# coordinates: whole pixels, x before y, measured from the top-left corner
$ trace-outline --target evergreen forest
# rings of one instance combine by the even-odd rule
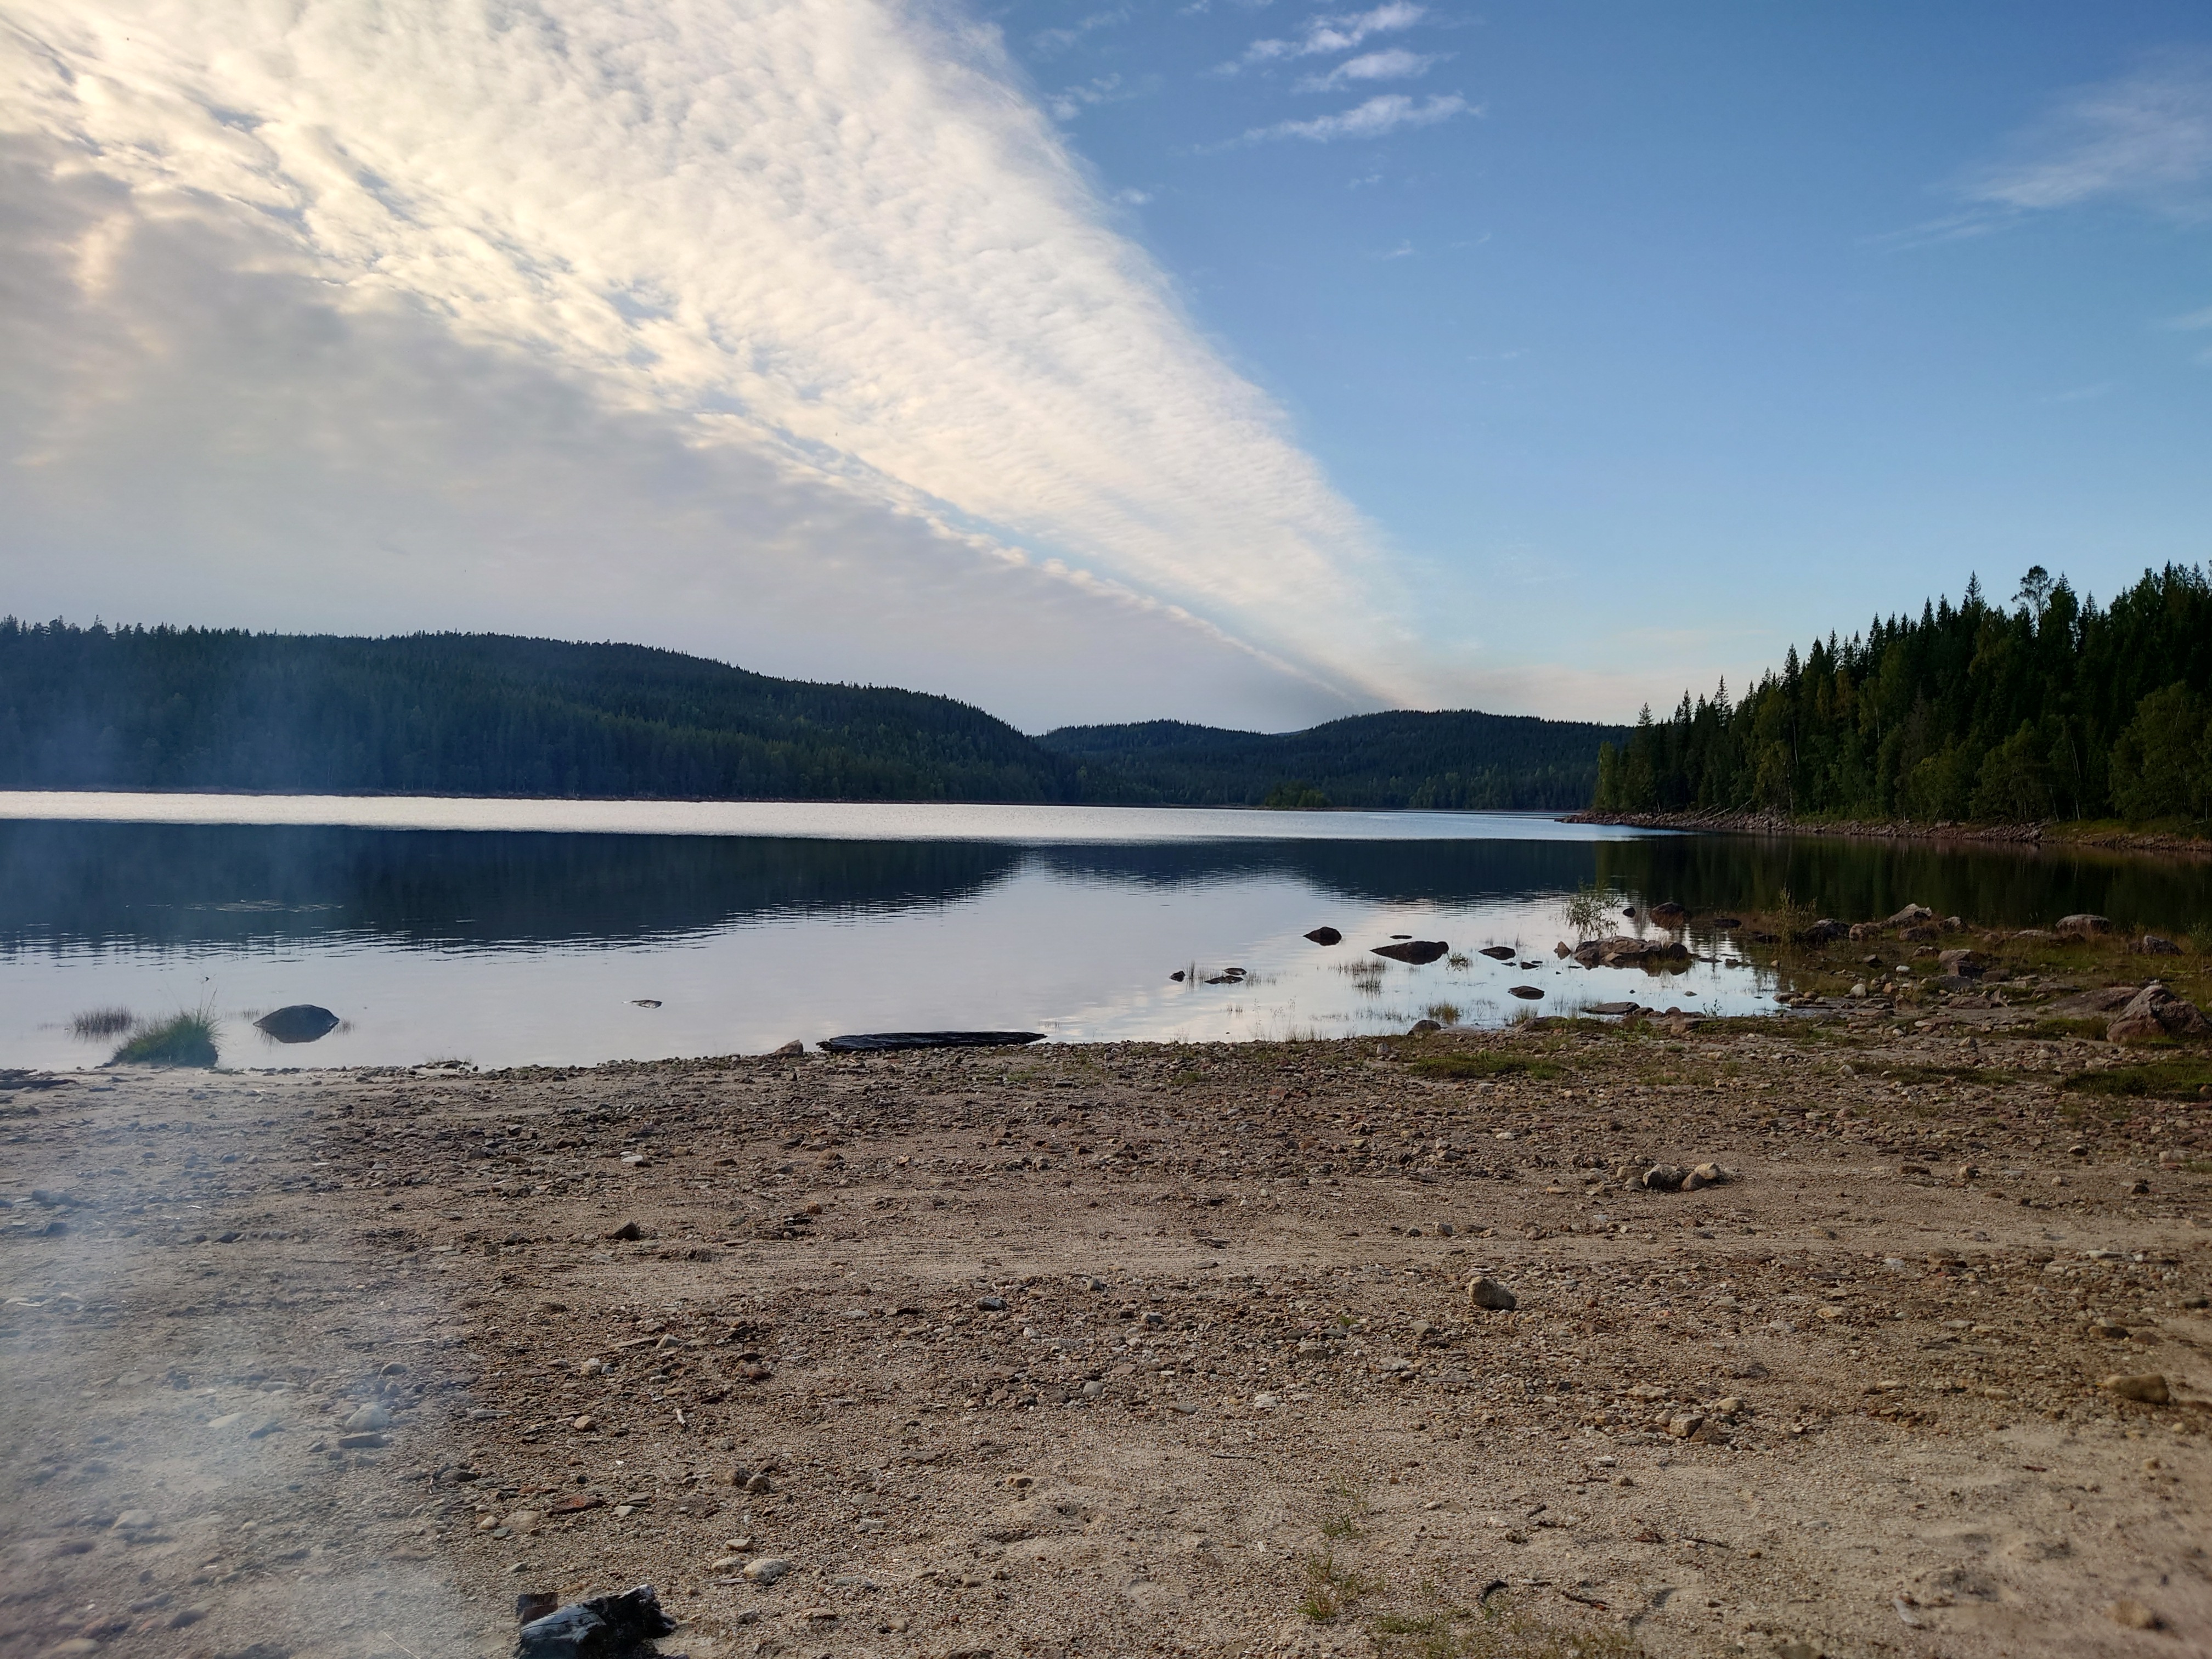
[[[1960,604],[1925,603],[1920,615],[1875,619],[1863,635],[1814,641],[1734,701],[1723,682],[1711,697],[1685,698],[1669,717],[1654,720],[1648,707],[1625,743],[1601,748],[1595,804],[1602,811],[1762,811],[1801,818],[1910,820],[1923,823],[2122,818],[2134,823],[2212,818],[2212,580],[2202,567],[2166,565],[2101,605],[2039,566],[2028,571],[2010,603],[1991,603],[1972,581]]]
[[[266,635],[216,629],[32,624],[0,619],[0,788],[386,793],[691,799],[749,799],[1531,809],[1581,806],[1596,786],[1599,743],[1627,729],[1467,713],[1373,714],[1275,736],[1176,724],[1068,728],[1038,738],[951,698],[899,690],[785,680],[662,649],[489,635],[425,635],[383,639]]]

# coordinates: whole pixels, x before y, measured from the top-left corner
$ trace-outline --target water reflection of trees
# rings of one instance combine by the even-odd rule
[[[2027,926],[2079,909],[2102,911],[2127,927],[2184,928],[2212,915],[2212,869],[2098,854],[1711,836],[1585,842],[1551,841],[1218,842],[1033,847],[981,843],[392,830],[292,827],[0,823],[0,949],[54,945],[228,945],[345,935],[407,944],[491,947],[669,938],[768,917],[862,915],[963,902],[1022,872],[1167,892],[1254,882],[1290,882],[1347,902],[1466,907],[1565,894],[1594,878],[1651,899],[1671,898],[1705,911],[1773,906],[1785,888],[1819,913],[1852,920],[1886,915],[1910,901],[1983,921]]]
[[[1722,836],[1690,836],[1596,844],[1595,866],[1607,881],[1656,899],[1673,898],[1697,910],[1772,908],[1786,890],[1820,915],[1854,921],[1883,918],[1913,902],[1984,925],[2045,926],[2063,915],[2084,910],[2109,915],[2124,928],[2184,929],[2212,915],[2212,867],[2200,861],[2166,861],[2096,851],[2053,851],[1996,844],[1946,848],[1919,841],[1898,842]]]

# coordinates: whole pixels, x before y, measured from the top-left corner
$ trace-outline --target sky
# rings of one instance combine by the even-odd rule
[[[2145,568],[2212,551],[2212,16],[2200,4],[1428,4],[1324,10],[1279,0],[1024,0],[1008,5],[813,0],[0,0],[0,611],[26,617],[369,633],[460,629],[639,641],[797,677],[912,686],[972,701],[1024,727],[1162,717],[1275,731],[1379,707],[1449,707],[1614,720],[1775,665],[1787,645],[2043,565],[2104,596]]]

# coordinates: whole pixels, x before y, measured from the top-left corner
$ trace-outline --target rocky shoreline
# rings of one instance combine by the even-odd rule
[[[2212,1484],[2212,1105],[2125,1084],[2142,1059],[1991,997],[1875,1000],[1759,1020],[1541,1020],[1509,1031],[1281,1045],[1141,1045],[726,1060],[478,1074],[454,1067],[248,1073],[119,1071],[15,1088],[6,1111],[5,1310],[0,1652],[359,1659],[509,1650],[517,1614],[653,1583],[691,1659],[770,1656],[1632,1654],[2136,1654],[2154,1628],[2194,1651],[2212,1634],[2212,1585],[2194,1521]]]

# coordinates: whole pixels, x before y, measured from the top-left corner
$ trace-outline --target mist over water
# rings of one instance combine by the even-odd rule
[[[1480,1024],[1618,1000],[1728,1012],[1770,1005],[1773,986],[1735,963],[1726,936],[1694,930],[1690,969],[1664,976],[1580,968],[1556,957],[1564,896],[1596,881],[1636,905],[1669,897],[1705,914],[1759,908],[1789,891],[1821,914],[1863,920],[1915,901],[1984,923],[2028,926],[2089,908],[2130,927],[2182,928],[2212,913],[2208,872],[2135,860],[1869,844],[1637,834],[1501,815],[1243,814],[1018,809],[806,807],[800,833],[646,833],[37,819],[0,821],[0,1065],[82,1067],[106,1060],[116,1040],[71,1029],[89,1011],[127,1009],[143,1020],[204,1007],[219,1019],[222,1063],[251,1066],[469,1060],[482,1066],[746,1052],[851,1031],[943,1027],[1036,1029],[1059,1040],[1276,1038],[1395,1031],[1425,1016]],[[1508,944],[1516,957],[1409,968],[1370,955],[1395,934],[1448,940],[1459,954]],[[316,1042],[282,1044],[260,1035],[252,1019],[296,1002],[328,1007],[343,1023]],[[519,805],[555,822],[565,803],[413,802],[405,815],[471,823]],[[232,806],[281,818],[313,812],[296,799]],[[1346,935],[1333,950],[1301,937],[1324,924]],[[604,823],[605,803],[576,803],[577,823]]]

